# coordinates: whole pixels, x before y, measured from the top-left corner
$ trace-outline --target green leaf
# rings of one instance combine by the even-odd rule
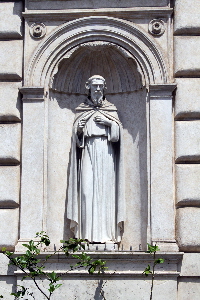
[[[151,268],[149,264],[145,269],[143,273],[144,274],[146,275],[144,276],[149,276],[147,275],[152,274]]]
[[[155,260],[154,263],[157,264],[164,263],[165,260],[161,258],[159,258]]]
[[[55,287],[56,290],[58,288],[63,285],[61,284],[57,284]]]
[[[95,267],[93,266],[88,269],[89,274],[93,274],[95,270]]]
[[[150,253],[154,253],[160,250],[158,246],[155,244],[154,246],[147,243],[148,247],[148,248],[147,252]]]

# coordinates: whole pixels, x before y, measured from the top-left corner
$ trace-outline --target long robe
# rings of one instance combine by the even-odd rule
[[[76,108],[76,114],[73,128],[72,141],[70,170],[68,192],[67,216],[71,221],[70,229],[75,233],[75,237],[85,239],[91,242],[97,242],[101,243],[108,242],[119,242],[121,239],[121,232],[123,228],[124,214],[124,195],[123,156],[122,127],[117,114],[117,110],[115,106],[104,99],[103,105],[96,108],[88,98],[85,103],[83,103]],[[96,123],[93,118],[98,115],[103,115],[111,121],[111,127]],[[84,117],[87,121],[81,134],[77,131],[78,121]]]

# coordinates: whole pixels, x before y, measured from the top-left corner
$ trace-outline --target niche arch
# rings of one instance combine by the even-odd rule
[[[41,42],[35,51],[31,59],[25,74],[25,86],[48,86],[49,82],[52,77],[59,62],[67,52],[77,46],[86,42],[99,41],[110,42],[123,48],[134,56],[143,71],[145,79],[146,85],[151,84],[164,84],[168,82],[168,78],[166,66],[162,53],[155,41],[152,37],[137,25],[131,22],[115,18],[91,16],[93,17],[85,17],[71,21],[59,26]]]

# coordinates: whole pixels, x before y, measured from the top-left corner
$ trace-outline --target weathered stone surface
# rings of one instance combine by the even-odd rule
[[[95,277],[88,276],[84,278],[76,277],[69,278],[64,276],[61,281],[58,282],[63,285],[58,289],[56,290],[52,297],[52,300],[75,299],[89,300],[96,299],[102,299],[100,293],[102,288],[104,296],[107,300],[113,299],[120,300],[124,299],[128,300],[139,299],[149,299],[151,286],[151,282],[150,277],[146,278],[142,277],[138,278],[135,276],[131,276],[131,280],[128,280],[124,277],[120,276],[120,281],[119,279],[113,279],[109,274],[109,280],[99,279],[95,275]],[[162,276],[164,277],[157,276],[154,282],[153,299],[156,300],[177,300],[177,285],[176,278],[172,277],[170,276]],[[24,286],[36,291],[36,299],[45,300],[45,298],[41,296],[40,292],[34,288],[34,283],[29,280],[24,280],[23,283]],[[43,289],[47,288],[47,282],[45,279],[42,283],[40,279],[41,286]],[[20,286],[22,276],[20,276],[18,282]]]
[[[179,279],[178,288],[178,300],[199,300],[200,290],[200,278],[189,278],[185,277],[187,278],[181,278]]]
[[[181,263],[180,264],[180,268],[181,272],[180,275],[183,276],[200,276],[200,253],[184,253],[183,259]]]
[[[177,202],[180,202],[179,205],[200,205],[200,187],[199,183],[200,177],[200,165],[198,164],[179,164],[181,165],[176,165],[176,198]]]
[[[97,0],[92,1],[86,0],[84,2],[79,0],[75,0],[65,1],[62,0],[58,1],[48,0],[50,1],[39,0],[41,1],[35,0],[31,0],[26,2],[29,9],[59,9],[80,8],[78,9],[89,8],[120,7],[130,7],[134,6],[143,7],[143,6],[147,7],[166,6],[169,4],[169,0],[124,0],[123,3],[121,1],[117,0],[107,2],[109,1],[104,0],[100,2]]]
[[[0,79],[9,80],[20,80],[22,75],[22,59],[23,45],[23,41],[19,40],[11,40],[7,41],[0,41]]]
[[[175,3],[175,17],[174,30],[176,34],[181,34],[185,33],[190,34],[195,34],[200,33],[200,21],[199,17],[200,11],[200,2],[197,0],[176,0]]]
[[[20,159],[20,155],[21,137],[21,124],[17,123],[13,124],[0,124],[0,163],[3,164],[15,164],[19,163]]]
[[[174,213],[173,195],[172,191],[173,183],[172,156],[173,147],[172,146],[173,141],[172,134],[172,92],[175,87],[173,86],[158,86],[154,87],[153,84],[149,91],[151,92],[150,99],[150,112],[151,120],[150,118],[151,138],[151,192],[151,237],[154,242],[162,242],[166,241],[166,251],[169,251],[168,242],[175,241]],[[163,172],[168,175],[163,177]]]
[[[0,209],[0,221],[1,219],[0,226],[0,247],[4,247],[4,246],[8,249],[13,249],[17,242],[18,234],[18,229],[19,213],[19,209],[17,208],[15,209]]]
[[[200,117],[200,79],[198,78],[178,78],[176,79],[177,85],[176,95],[175,106],[175,115],[176,119],[181,119]]]
[[[18,206],[19,200],[20,177],[20,167],[18,166],[0,166],[0,183],[1,181],[0,188],[0,208],[12,208]]]
[[[177,162],[186,161],[200,161],[200,134],[199,136],[200,128],[200,121],[176,121],[175,126],[175,132],[176,154],[176,160]]]
[[[22,22],[21,18],[22,6],[22,1],[8,2],[4,1],[0,3],[0,10],[1,14],[0,23],[0,38],[21,38],[22,36]]]
[[[5,275],[13,275],[13,273],[16,268],[17,267],[12,266],[8,266],[9,262],[9,259],[2,253],[0,253],[0,262],[1,260],[0,269],[0,276]],[[1,291],[0,293],[1,295]]]
[[[9,300],[13,300],[13,295],[9,295],[14,292],[16,287],[16,276],[1,276],[0,279],[0,287],[1,287],[0,291],[0,295],[3,295],[4,298],[3,299]]]
[[[200,56],[198,51],[197,50],[200,46],[200,37],[198,36],[175,36],[174,39],[174,51],[175,49],[174,58],[174,71],[176,76],[199,76],[200,74]]]
[[[0,82],[0,121],[19,121],[21,118],[21,103],[19,91],[18,89],[21,84],[20,83],[12,82]]]
[[[23,121],[23,125],[22,164],[21,197],[21,216],[20,220],[21,224],[20,228],[21,232],[20,238],[30,238],[34,237],[36,232],[42,230],[43,214],[43,205],[40,204],[44,202],[44,187],[43,183],[44,179],[44,161],[43,163],[44,155],[44,102],[39,101],[35,103],[29,103],[31,102],[24,103],[23,108],[24,116]]]
[[[179,247],[181,251],[200,251],[200,234],[199,236],[200,228],[200,208],[198,207],[185,207],[183,208],[178,208],[177,211],[177,220],[176,218],[177,226],[177,240]]]

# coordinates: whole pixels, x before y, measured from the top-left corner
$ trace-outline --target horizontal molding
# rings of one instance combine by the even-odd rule
[[[16,31],[0,31],[0,40],[11,40],[15,39],[19,40],[23,39],[23,38],[22,34]]]
[[[0,81],[4,80],[7,81],[13,80],[14,81],[21,81],[22,79],[22,77],[16,73],[1,73],[1,70],[0,72]]]
[[[168,17],[172,14],[173,10],[172,8],[162,7],[136,7],[132,8],[109,8],[87,9],[77,9],[55,10],[33,10],[27,11],[22,14],[25,19],[32,20],[59,20],[65,21],[70,20],[75,18],[93,16],[97,15],[100,16],[105,16],[105,15],[109,16],[118,17],[135,18],[158,17]]]
[[[186,69],[180,70],[175,73],[175,77],[176,77],[179,78],[177,77],[193,78],[199,78],[200,76],[200,68],[196,67],[198,68],[192,69]]]
[[[93,274],[93,276],[113,277],[126,276],[138,277],[143,276],[143,272],[147,264],[151,264],[154,260],[152,255],[148,253],[140,252],[120,252],[87,252],[92,259],[101,259],[106,261],[106,266],[109,268],[102,274]],[[45,269],[47,273],[51,271],[53,265],[56,264],[54,269],[56,273],[68,276],[90,276],[87,271],[83,268],[81,268],[67,272],[67,270],[70,270],[70,265],[74,265],[77,260],[71,257],[66,257],[64,253],[60,252],[59,254],[53,254],[46,265]],[[173,276],[177,277],[179,274],[177,266],[182,259],[184,253],[177,253],[173,252],[169,253],[159,251],[159,257],[164,258],[164,262],[160,268],[158,267],[156,271],[157,276]],[[51,252],[45,252],[38,255],[38,259],[45,259],[46,255],[53,253]],[[22,272],[19,270],[14,273],[21,276]],[[19,252],[14,254],[14,256],[22,254],[24,252]],[[78,255],[82,252],[77,252]]]
[[[175,117],[175,121],[189,121],[200,120],[200,110],[199,112],[195,111],[197,112],[193,112],[189,111],[190,112],[182,111],[184,112],[179,112]]]
[[[120,279],[122,279],[121,277],[142,277],[144,280],[144,275],[142,271],[134,271],[136,272],[127,271],[115,272],[117,271],[110,272],[106,271],[102,274],[93,273],[92,278],[98,279],[99,278],[110,279],[118,277],[120,277]],[[89,277],[91,280],[91,275],[85,270],[73,271],[65,272],[67,271],[58,270],[56,271],[54,270],[56,274],[63,276],[65,275],[67,277]],[[180,274],[180,272],[174,271],[155,271],[155,276],[160,277],[178,277]],[[14,272],[17,275],[23,275],[25,274],[21,271],[19,270]],[[50,271],[46,271],[47,274],[52,272],[52,270],[48,270]],[[149,278],[145,278],[145,280],[151,280],[150,276]]]
[[[182,156],[178,157],[175,161],[176,164],[192,164],[190,163],[196,164],[200,163],[200,155],[190,155],[192,156],[188,155],[189,156],[185,155],[187,156]]]
[[[174,32],[174,36],[199,36],[200,34],[200,27],[181,27],[183,28],[176,29]]]
[[[15,166],[20,165],[20,161],[16,159],[13,157],[0,157],[0,166]]]
[[[13,200],[1,200],[0,198],[0,209],[14,209],[19,207],[19,204],[17,203]]]
[[[191,207],[200,207],[200,199],[184,199],[180,201],[176,204],[177,209],[178,208]]]

